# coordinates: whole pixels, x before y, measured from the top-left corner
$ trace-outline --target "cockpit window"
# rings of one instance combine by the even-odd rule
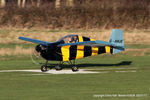
[[[64,41],[61,43],[74,43],[78,42],[78,36],[76,35],[68,35],[64,37],[59,40],[60,41]]]

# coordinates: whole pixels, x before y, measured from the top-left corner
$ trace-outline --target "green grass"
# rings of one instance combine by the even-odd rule
[[[133,57],[133,56],[118,54],[120,55],[100,55],[92,57],[89,57],[81,59],[76,60],[76,63],[79,67],[87,69],[85,68],[101,68],[105,67],[103,68],[112,67],[112,68],[119,67],[143,67],[141,68],[149,66],[150,64],[149,62],[150,56],[137,56]],[[4,55],[6,56],[0,56],[1,58],[0,67],[1,65],[0,69],[2,70],[3,69],[21,69],[19,68],[26,69],[39,68],[40,65],[35,65],[32,61],[29,55],[25,56],[27,55],[10,56]],[[49,61],[49,64],[55,64],[59,62],[57,62]],[[40,62],[45,63],[45,61],[44,60],[40,60]],[[66,64],[65,62],[65,66],[69,67],[67,62]]]
[[[126,52],[125,54],[109,55],[110,54],[104,55],[100,55],[77,60],[77,64],[79,67],[79,69],[89,69],[93,71],[104,72],[108,71],[109,73],[88,74],[62,75],[55,75],[51,74],[39,75],[35,76],[30,74],[36,74],[31,72],[0,72],[0,100],[69,100],[100,100],[98,99],[107,100],[150,100],[150,60],[149,62],[150,56],[150,52],[146,52],[146,54],[141,56],[132,56],[134,52]],[[0,57],[0,70],[12,70],[33,69],[40,69],[40,65],[34,65],[29,55],[5,55]],[[101,95],[106,94],[148,94],[144,97],[102,97],[104,98],[97,97],[93,97],[96,93]],[[11,44],[0,44],[0,48],[9,48],[13,49],[17,46],[20,46],[24,48],[29,48],[35,46],[35,44],[10,43]],[[150,48],[150,45],[136,44],[129,44],[129,48],[135,49],[139,49]],[[137,72],[118,73],[115,71],[131,71],[134,70]],[[64,68],[65,69],[71,70],[66,62]],[[49,64],[53,64],[57,62],[49,62]],[[123,69],[117,69],[121,67]],[[100,70],[103,68],[105,70]],[[0,34],[2,34],[1,30]]]
[[[149,73],[148,71],[146,72],[130,73],[125,73],[117,74],[119,73],[101,74],[90,74],[80,75],[82,74],[74,75],[55,75],[33,76],[27,75],[30,73],[1,73],[0,75],[4,77],[2,77],[0,79],[1,80],[0,85],[1,90],[0,93],[0,99],[3,100],[10,100],[8,99],[15,100],[44,100],[52,100],[50,99],[57,100],[63,100],[67,99],[74,100],[96,100],[101,98],[97,98],[93,97],[94,94],[149,94],[149,77]],[[125,98],[114,97],[116,98],[102,98],[104,100],[126,100],[124,99],[133,100],[148,100],[149,97],[138,97],[140,98],[133,97],[129,98],[123,97]],[[145,78],[144,75],[148,75]]]
[[[17,47],[15,46],[19,46],[26,49],[29,48],[31,48],[32,46],[32,48],[36,46],[38,44],[27,44],[23,43],[25,44],[17,43],[10,43],[8,44],[0,44],[0,48],[9,48],[13,49]]]
[[[66,99],[73,100],[100,100],[98,99],[107,100],[146,100],[150,99],[150,77],[149,79],[150,73],[150,61],[149,63],[150,56],[142,56],[134,57],[126,55],[117,55],[113,56],[109,55],[102,55],[100,56],[90,57],[88,58],[77,60],[77,64],[78,64],[81,70],[81,68],[90,69],[94,69],[98,71],[110,71],[110,73],[88,74],[63,75],[56,75],[48,74],[41,76],[34,76],[30,75],[33,73],[25,72],[20,72],[0,73],[0,100],[68,100]],[[24,56],[19,55],[21,56],[2,56],[6,60],[1,60],[0,65],[0,70],[6,70],[11,69],[9,70],[24,69],[38,69],[41,67],[37,65],[34,65],[28,56]],[[147,94],[147,96],[143,97],[105,97],[101,98],[95,97],[92,96],[96,94]],[[138,72],[130,73],[115,73],[115,68],[127,68],[128,70],[134,68]],[[104,68],[107,70],[97,70],[100,68]],[[128,62],[133,62],[129,64]],[[123,62],[125,63],[120,63]]]

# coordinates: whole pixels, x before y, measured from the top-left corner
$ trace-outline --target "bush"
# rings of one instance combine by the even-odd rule
[[[84,0],[86,1],[82,3],[78,3],[72,7],[69,7],[64,5],[59,8],[50,7],[45,4],[45,6],[40,7],[30,6],[23,8],[16,7],[14,6],[10,6],[3,8],[0,9],[0,26],[2,27],[6,27],[11,26],[9,27],[26,28],[30,28],[37,27],[53,29],[91,29],[95,28],[100,29],[119,28],[130,29],[148,29],[150,26],[150,21],[149,10],[150,12],[149,0]]]

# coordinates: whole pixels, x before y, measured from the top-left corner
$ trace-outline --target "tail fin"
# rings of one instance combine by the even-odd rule
[[[120,29],[113,29],[111,35],[109,39],[109,43],[113,44],[115,46],[111,47],[113,48],[113,50],[112,54],[115,54],[121,52],[125,50],[124,48],[124,44],[123,31]]]

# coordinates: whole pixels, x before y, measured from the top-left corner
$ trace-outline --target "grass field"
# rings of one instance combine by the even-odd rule
[[[77,60],[77,63],[80,69],[86,69],[99,72],[107,72],[109,73],[86,74],[63,74],[59,75],[49,74],[45,73],[44,75],[33,75],[32,76],[33,72],[0,72],[0,100],[69,100],[100,100],[98,99],[107,100],[149,100],[150,98],[150,47],[149,40],[145,41],[140,37],[136,34],[134,38],[142,39],[138,41],[144,41],[138,45],[138,43],[134,44],[130,39],[124,39],[130,43],[126,45],[130,47],[126,51],[126,52],[115,55],[106,54]],[[1,37],[7,35],[0,31],[0,70],[11,70],[34,69],[39,69],[41,65],[35,65],[32,61],[29,54],[24,53],[22,54],[17,54],[20,49],[16,48],[17,46],[22,48],[23,50],[22,52],[27,49],[33,48],[34,44],[29,44],[18,42],[16,38],[21,35],[15,34],[16,30],[12,32],[8,31],[6,40],[13,39],[9,41],[3,41],[5,40]],[[108,95],[134,95],[132,96],[114,96],[109,97]],[[106,95],[103,97],[96,97],[93,95]],[[70,70],[69,66],[65,65],[66,69]],[[28,36],[27,32],[23,32],[25,36]],[[138,94],[143,95],[143,96],[133,96]],[[16,50],[16,54],[12,54],[15,50]],[[37,32],[29,31],[34,34]],[[44,34],[49,34],[49,31],[47,33],[45,32]],[[5,50],[6,54],[2,54]],[[29,37],[35,37],[30,35],[29,35]],[[65,34],[69,33],[70,32],[65,32]],[[51,61],[50,64],[54,64]],[[17,33],[22,32],[21,30]],[[45,36],[51,36],[47,35]],[[85,32],[81,33],[82,34]]]
[[[150,56],[145,56],[133,57],[125,55],[120,55],[112,56],[108,55],[106,56],[99,56],[82,59],[77,61],[80,68],[85,69],[91,69],[94,71],[98,71],[102,72],[107,71],[110,73],[89,74],[63,75],[57,75],[47,74],[39,76],[40,75],[36,76],[31,75],[34,73],[24,72],[15,72],[5,73],[7,72],[0,73],[0,100],[52,100],[50,99],[57,100],[63,100],[67,99],[74,100],[94,100],[101,99],[100,97],[94,97],[95,93],[100,95],[105,94],[145,94],[148,96],[140,97],[103,97],[102,99],[107,100],[127,100],[125,99],[132,100],[148,100],[150,97],[149,98],[150,90],[150,64],[149,62]],[[13,56],[6,60],[2,60],[0,64],[0,70],[10,70],[23,69],[36,69],[40,68],[40,66],[34,65],[31,60],[26,57],[16,57],[15,60]],[[121,72],[122,71],[137,71],[135,72]],[[119,72],[117,73],[116,71],[120,71],[120,73]]]

